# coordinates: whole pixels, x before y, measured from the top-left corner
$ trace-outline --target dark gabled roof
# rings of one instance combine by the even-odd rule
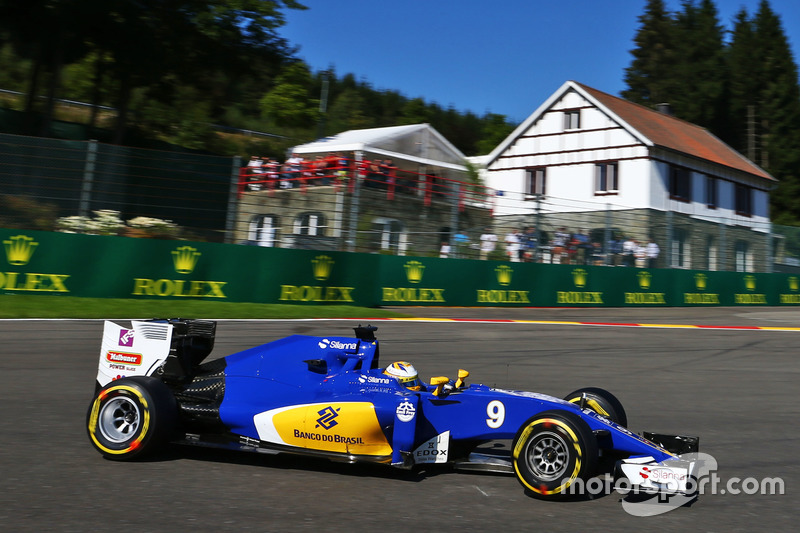
[[[704,128],[677,118],[611,95],[576,82],[571,82],[582,89],[598,103],[606,108],[632,128],[640,133],[654,145],[725,166],[762,178],[775,181],[775,178],[716,137]]]

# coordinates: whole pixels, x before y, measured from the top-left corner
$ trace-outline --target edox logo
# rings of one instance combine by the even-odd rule
[[[320,416],[316,421],[318,425],[314,427],[322,427],[327,430],[339,424],[335,419],[339,416],[338,413],[339,409],[334,409],[331,405],[317,412]]]

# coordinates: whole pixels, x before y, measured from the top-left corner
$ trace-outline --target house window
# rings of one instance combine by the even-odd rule
[[[570,110],[564,112],[564,130],[580,129],[580,110]]]
[[[384,218],[375,218],[372,223],[372,241],[373,249],[390,251],[400,255],[404,255],[407,247],[407,237],[404,224],[399,220]]]
[[[525,189],[526,199],[534,198],[538,195],[544,196],[546,192],[546,170],[543,166],[539,168],[531,168],[526,170],[525,183]]]
[[[685,168],[674,166],[670,166],[669,179],[669,188],[670,198],[686,202],[691,201],[691,176],[689,170]]]
[[[271,215],[260,215],[252,218],[249,225],[248,234],[248,241],[252,244],[268,247],[273,247],[277,245],[278,229],[278,217]]]
[[[718,250],[715,238],[712,236],[708,236],[707,241],[707,262],[706,269],[710,271],[717,271],[718,254]]]
[[[595,194],[614,194],[618,192],[618,165],[615,161],[611,163],[601,163],[595,165]]]
[[[752,216],[752,188],[737,183],[735,190],[735,210],[738,215],[748,216]]]
[[[705,188],[706,204],[708,208],[716,208],[718,205],[718,182],[717,178],[710,176],[706,176]]]
[[[752,271],[752,255],[750,251],[748,242],[739,239],[735,244],[735,268],[737,272],[748,272]]]
[[[325,217],[323,214],[314,212],[300,214],[294,221],[293,233],[296,235],[323,236],[327,227]]]
[[[674,268],[690,268],[689,254],[688,233],[685,229],[680,228],[676,228],[673,233],[671,245],[671,266]]]

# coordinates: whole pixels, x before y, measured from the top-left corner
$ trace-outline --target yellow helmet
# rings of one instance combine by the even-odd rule
[[[403,361],[399,361],[391,364],[385,369],[384,374],[394,378],[402,385],[410,390],[418,391],[421,390],[421,383],[418,377],[417,371],[411,363]]]

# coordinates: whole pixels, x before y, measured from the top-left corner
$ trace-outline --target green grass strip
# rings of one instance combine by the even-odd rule
[[[13,295],[0,295],[0,318],[77,318],[81,319],[108,318],[170,318],[174,317],[195,318],[268,319],[335,318],[396,318],[409,316],[399,313],[381,309],[350,306],[289,305],[203,301],[87,298],[38,295]]]

